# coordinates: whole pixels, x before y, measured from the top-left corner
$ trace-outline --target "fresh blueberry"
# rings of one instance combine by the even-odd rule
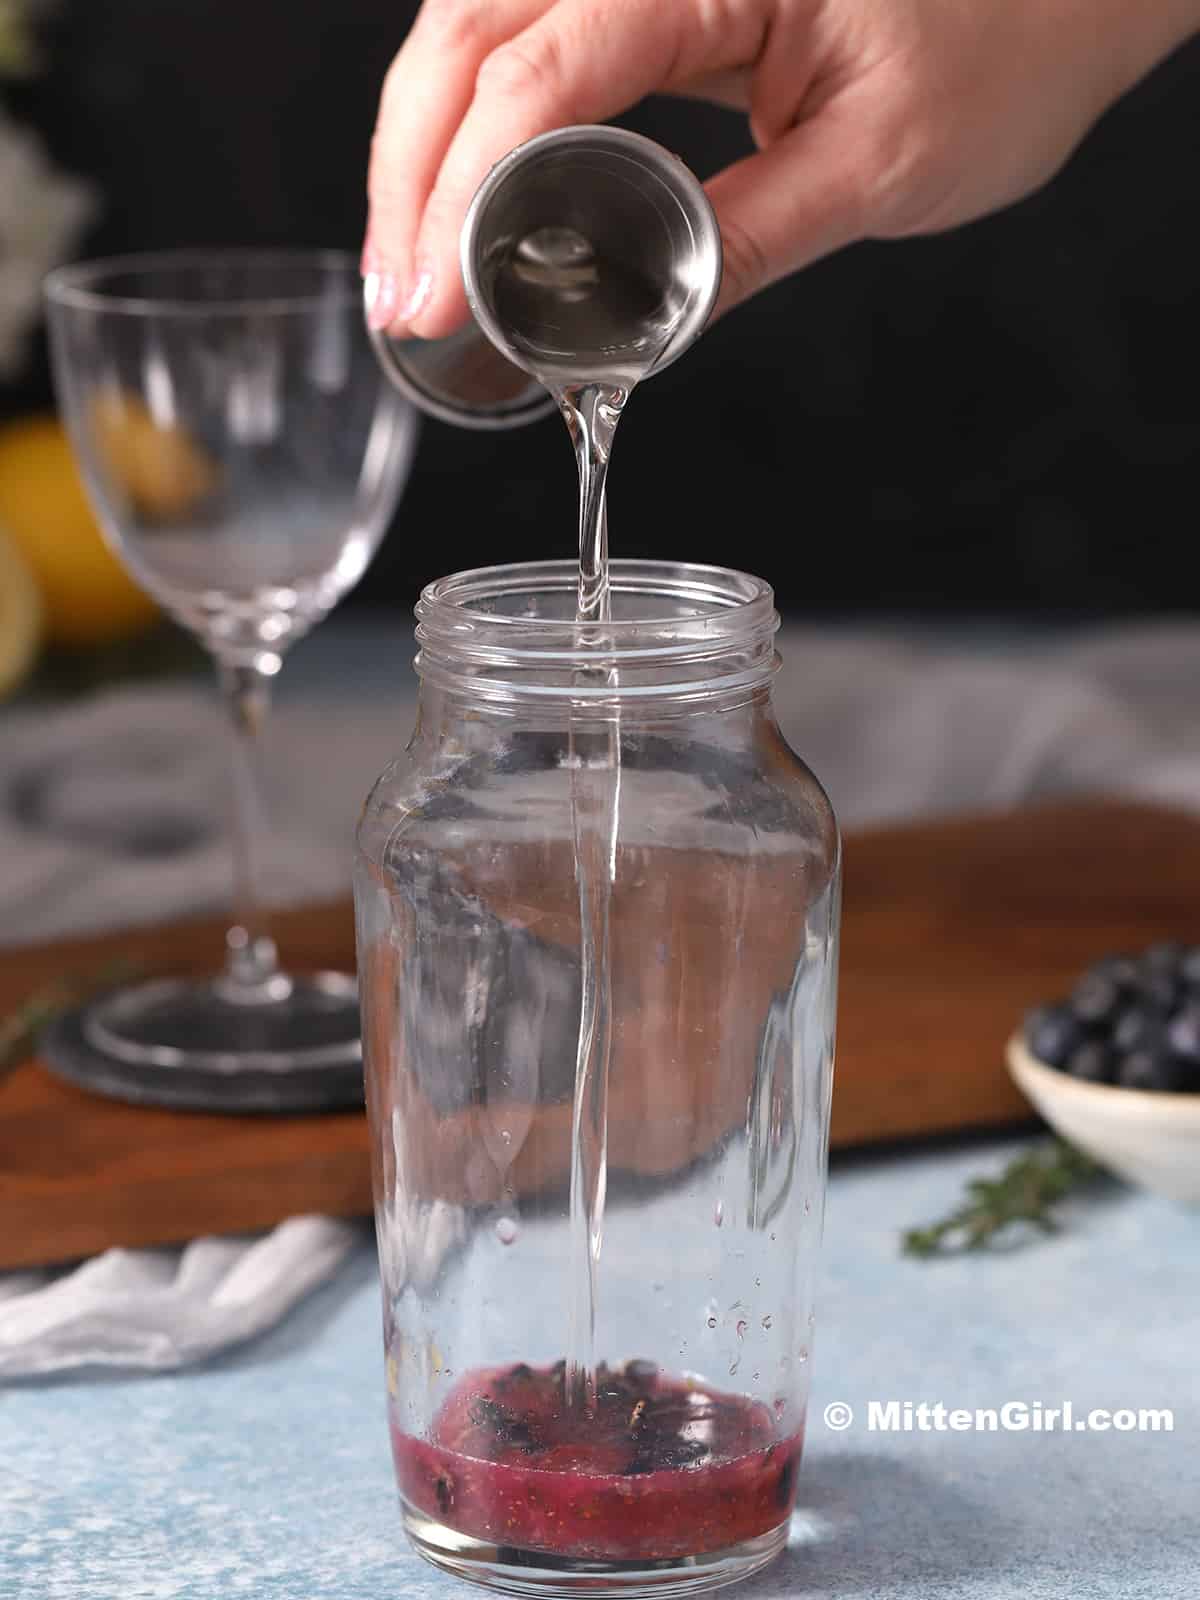
[[[1040,1061],[1051,1066],[1061,1068],[1075,1049],[1085,1041],[1085,1032],[1078,1019],[1066,1005],[1045,1006],[1031,1013],[1025,1022],[1025,1037],[1029,1050]]]
[[[1113,1053],[1109,1046],[1097,1040],[1088,1040],[1074,1049],[1064,1065],[1068,1075],[1084,1081],[1106,1083],[1113,1081],[1115,1064]]]
[[[1177,941],[1164,941],[1149,947],[1141,956],[1140,965],[1145,973],[1153,972],[1168,973],[1177,977],[1182,962],[1187,953],[1187,947]]]
[[[1200,946],[1191,946],[1179,966],[1180,975],[1186,984],[1193,987],[1200,987]]]
[[[1193,1078],[1193,1074],[1186,1064],[1167,1052],[1159,1050],[1137,1050],[1125,1057],[1119,1066],[1117,1082],[1123,1087],[1141,1090],[1174,1092],[1186,1087]]]
[[[1163,1021],[1158,1012],[1141,1004],[1133,1004],[1125,1008],[1118,1014],[1112,1032],[1112,1046],[1119,1055],[1126,1055],[1136,1050],[1159,1047],[1163,1041]]]
[[[1139,976],[1138,993],[1142,1002],[1164,1017],[1170,1015],[1178,1006],[1182,993],[1178,978],[1166,970],[1156,970],[1144,969]]]
[[[1200,1005],[1193,1002],[1184,1007],[1168,1024],[1166,1030],[1166,1040],[1172,1052],[1187,1061],[1200,1063]]]
[[[1121,1002],[1122,994],[1120,987],[1109,977],[1090,972],[1080,979],[1072,992],[1069,1002],[1070,1009],[1078,1020],[1086,1026],[1103,1026],[1112,1022]]]
[[[1103,959],[1095,963],[1087,970],[1086,977],[1093,977],[1107,980],[1123,990],[1133,990],[1137,988],[1139,974],[1137,963],[1132,957],[1125,955],[1114,955]]]

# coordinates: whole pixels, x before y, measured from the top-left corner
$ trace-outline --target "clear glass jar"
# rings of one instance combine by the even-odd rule
[[[685,1592],[753,1572],[783,1547],[793,1506],[810,1371],[813,1284],[824,1196],[835,1004],[840,841],[827,796],[784,741],[769,701],[778,620],[767,584],[721,568],[614,561],[611,622],[581,626],[574,619],[577,568],[568,562],[507,566],[460,574],[429,586],[417,607],[421,695],[415,735],[369,796],[359,829],[356,886],[360,977],[393,1448],[406,1530],[423,1555],[466,1578],[527,1594]],[[590,1074],[577,1093],[577,1053]]]

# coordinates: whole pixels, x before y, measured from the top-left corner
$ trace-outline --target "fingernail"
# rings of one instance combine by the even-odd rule
[[[417,269],[415,277],[407,298],[398,313],[399,320],[409,324],[416,318],[429,302],[433,287],[433,273],[427,266],[422,266]]]
[[[363,286],[364,304],[368,326],[375,330],[385,330],[396,318],[397,286],[395,277],[388,272],[370,271],[364,277]]]

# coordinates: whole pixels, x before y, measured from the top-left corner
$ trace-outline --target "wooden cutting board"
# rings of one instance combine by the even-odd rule
[[[1200,941],[1200,823],[1185,814],[1116,803],[1077,803],[1008,814],[870,829],[848,836],[838,1047],[832,1138],[836,1147],[1011,1124],[1031,1114],[1004,1071],[1002,1043],[1027,1007],[1063,992],[1081,967],[1100,955],[1170,937]],[[32,1060],[0,1081],[0,1268],[69,1260],[114,1245],[137,1246],[262,1227],[302,1211],[356,1216],[370,1211],[366,1125],[360,1114],[264,1119],[153,1110],[104,1100],[60,1083]],[[91,972],[122,956],[177,970],[205,971],[221,944],[221,925],[208,921],[6,951],[0,958],[0,1016],[8,1016],[30,992],[59,976]],[[349,904],[339,902],[279,914],[276,931],[286,960],[297,968],[350,965],[354,955]]]

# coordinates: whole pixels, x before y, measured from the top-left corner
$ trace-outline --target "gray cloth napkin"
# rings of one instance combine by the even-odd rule
[[[1200,723],[1193,690],[1200,677],[1200,627],[1183,623],[1043,636],[938,637],[915,632],[787,628],[776,699],[783,730],[824,782],[844,825],[1013,804],[1098,789],[1200,807]],[[222,812],[226,768],[219,711],[198,685],[107,692],[66,709],[0,713],[0,946],[222,909],[227,899],[228,859]],[[193,1361],[266,1328],[337,1266],[354,1231],[326,1219],[296,1219],[256,1240],[199,1240],[180,1251],[111,1252],[68,1273],[0,1277],[0,1377],[97,1363],[166,1368]],[[337,666],[336,630],[331,627],[321,693],[280,707],[267,730],[270,829],[262,854],[268,898],[277,905],[346,892],[354,818],[373,779],[407,742],[416,690],[407,674],[382,695]],[[394,647],[389,647],[387,675],[394,680]]]
[[[67,1273],[13,1273],[0,1276],[0,1378],[41,1376],[78,1367],[107,1366],[171,1369],[195,1362],[270,1327],[313,1288],[326,1280],[363,1236],[361,1228],[322,1217],[297,1217],[254,1239],[199,1238],[181,1250],[110,1250]]]

